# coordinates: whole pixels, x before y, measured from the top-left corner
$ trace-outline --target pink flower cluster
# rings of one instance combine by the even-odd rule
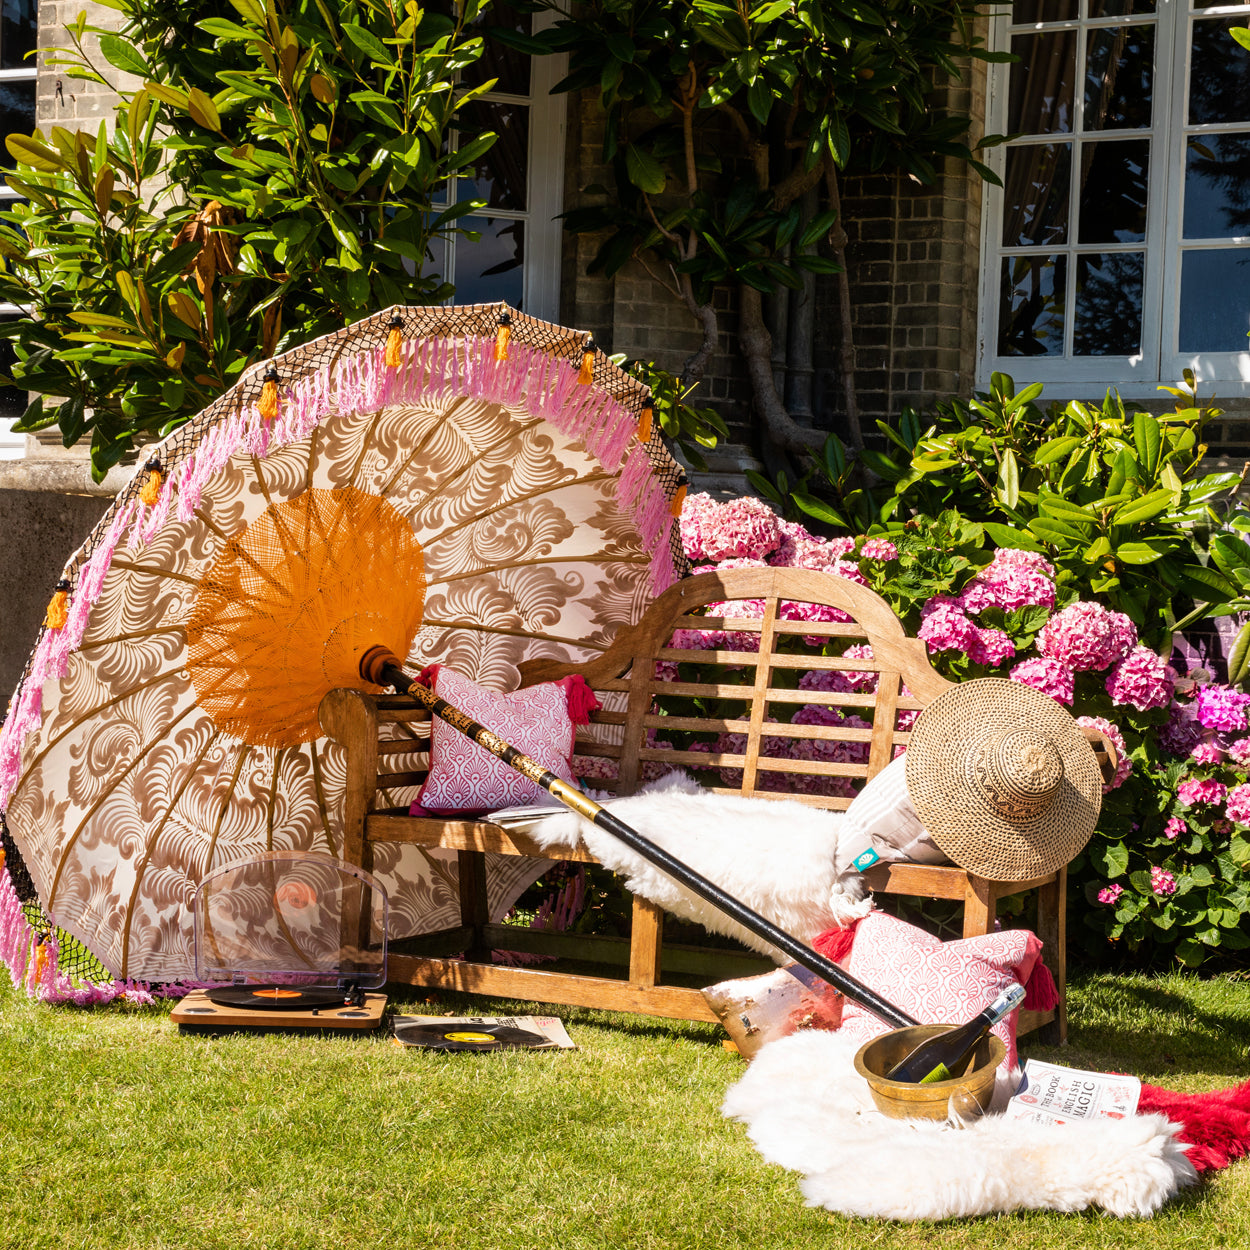
[[[781,521],[774,511],[761,500],[746,495],[720,504],[704,492],[686,497],[679,523],[683,548],[690,560],[706,559],[716,562],[733,558],[761,559],[776,550],[782,542]]]
[[[1075,671],[1101,671],[1121,660],[1137,644],[1137,631],[1130,619],[1121,613],[1111,611],[1096,602],[1081,601],[1071,605],[1051,617],[1039,633],[1037,643],[1040,654],[1059,661]]]
[[[1225,752],[1216,741],[1201,741],[1194,747],[1190,754],[1190,760],[1197,765],[1211,766],[1221,764],[1225,756]]]
[[[1231,743],[1228,748],[1229,755],[1235,762],[1244,768],[1250,767],[1250,738],[1240,738]]]
[[[1074,674],[1070,668],[1056,660],[1045,657],[1036,657],[1024,661],[1014,667],[1009,674],[1011,679],[1030,686],[1071,707],[1074,699]]]
[[[1135,646],[1112,669],[1105,683],[1106,689],[1115,704],[1131,706],[1140,711],[1166,707],[1171,703],[1175,692],[1175,672],[1154,652],[1145,646]]]
[[[1225,813],[1227,817],[1238,824],[1250,826],[1250,783],[1244,783],[1234,787],[1228,792],[1225,809]]]
[[[1115,904],[1124,892],[1123,886],[1116,884],[1112,884],[1099,891],[1097,897],[1099,902],[1110,905]]]
[[[1082,727],[1089,727],[1097,729],[1110,741],[1118,756],[1116,771],[1109,783],[1104,783],[1102,789],[1104,794],[1122,785],[1132,771],[1132,763],[1123,737],[1118,727],[1103,717],[1082,715],[1076,718],[1077,724]]]
[[[1196,804],[1214,804],[1223,800],[1227,792],[1227,786],[1220,782],[1209,778],[1187,778],[1179,784],[1177,792],[1178,801],[1184,806],[1192,806]]]
[[[1175,876],[1169,871],[1159,866],[1151,866],[1151,887],[1156,896],[1168,896],[1174,894],[1177,888]]]
[[[860,556],[864,559],[886,561],[897,559],[898,553],[896,545],[889,540],[877,538],[871,538],[865,540],[860,550]]]
[[[769,555],[768,560],[773,566],[804,568],[820,571],[827,570],[832,563],[854,550],[855,540],[848,537],[826,540],[813,536],[801,523],[780,521],[781,541],[776,550]]]
[[[1169,818],[1164,829],[1164,834],[1168,839],[1173,840],[1182,834],[1188,832],[1188,827],[1182,818],[1174,817]]]
[[[1201,687],[1196,701],[1198,722],[1204,727],[1224,732],[1245,730],[1247,726],[1246,706],[1250,701],[1250,696],[1228,686],[1212,683]]]
[[[1053,580],[1053,567],[1038,554],[1014,549],[998,549],[990,565],[962,589],[960,601],[966,612],[976,614],[991,606],[996,606],[1008,611],[1024,606],[1054,607],[1055,587]]]

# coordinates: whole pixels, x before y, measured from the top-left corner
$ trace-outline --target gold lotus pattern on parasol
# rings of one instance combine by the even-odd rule
[[[267,394],[264,365],[155,449],[89,539],[65,568],[72,587],[66,625],[42,633],[0,736],[0,785],[7,821],[47,912],[117,975],[164,981],[190,975],[189,899],[195,884],[214,869],[267,849],[340,852],[343,762],[338,748],[321,737],[315,712],[324,692],[339,685],[363,688],[358,659],[371,646],[382,643],[414,667],[442,662],[497,690],[515,687],[519,661],[542,656],[578,659],[598,652],[683,570],[671,515],[681,473],[641,413],[648,393],[599,353],[583,367],[585,336],[494,306],[389,311],[275,360]],[[454,855],[391,844],[378,849],[375,871],[388,890],[395,936],[445,927],[459,913]],[[534,877],[533,861],[500,858],[491,865],[489,901],[498,915]],[[501,355],[496,329],[504,312],[511,317],[511,340]]]

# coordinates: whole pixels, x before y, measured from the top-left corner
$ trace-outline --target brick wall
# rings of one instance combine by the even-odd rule
[[[114,91],[99,84],[68,77],[62,67],[47,65],[48,49],[71,46],[65,29],[66,23],[76,22],[78,14],[85,11],[88,25],[117,30],[121,20],[120,13],[88,0],[39,0],[39,71],[37,83],[36,112],[37,124],[46,133],[53,124],[72,130],[96,130],[102,117],[111,117],[116,100]],[[111,68],[98,52],[98,41],[95,36],[87,36],[84,41],[93,62],[114,83],[124,82],[131,88],[139,85],[137,80]]]

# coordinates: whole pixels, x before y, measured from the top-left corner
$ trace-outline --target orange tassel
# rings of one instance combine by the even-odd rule
[[[673,517],[680,517],[687,494],[688,488],[687,483],[683,481],[678,487],[672,501],[670,510]]]
[[[36,948],[34,970],[34,982],[38,983],[42,977],[48,956],[45,942],[40,941]]]
[[[653,420],[653,405],[648,401],[641,410],[637,430],[637,435],[639,443],[645,443],[650,439]]]
[[[511,335],[511,319],[509,314],[504,313],[499,316],[494,351],[494,361],[499,362],[506,361],[508,357],[508,347]]]
[[[58,631],[64,628],[68,619],[68,604],[70,583],[65,579],[61,579],[57,584],[54,594],[47,607],[44,620],[44,624],[48,629]]]
[[[582,360],[577,379],[577,385],[590,385],[593,380],[594,357],[596,349],[592,338],[588,337],[584,346]]]
[[[398,367],[402,361],[402,346],[403,342],[402,327],[402,319],[397,315],[392,318],[386,343],[385,356],[385,366],[392,368]]]
[[[264,421],[269,422],[275,419],[279,414],[278,375],[276,371],[272,369],[266,374],[258,405],[260,415]]]
[[[146,506],[150,507],[155,505],[158,501],[163,480],[160,460],[152,459],[147,462],[146,467],[148,474],[140,493],[140,500]]]

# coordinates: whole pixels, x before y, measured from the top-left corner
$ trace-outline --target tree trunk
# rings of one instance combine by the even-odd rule
[[[793,454],[817,451],[824,443],[824,434],[796,423],[777,393],[772,371],[772,340],[763,319],[761,292],[744,284],[739,287],[739,322],[738,339],[746,364],[756,409],[763,422],[768,438],[780,449]]]

